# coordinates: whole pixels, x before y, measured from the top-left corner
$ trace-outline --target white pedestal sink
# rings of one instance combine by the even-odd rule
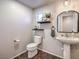
[[[60,36],[55,38],[64,44],[64,48],[63,55],[64,59],[70,59],[70,44],[75,44],[79,43],[79,38],[70,37],[66,37],[62,36],[64,37]]]

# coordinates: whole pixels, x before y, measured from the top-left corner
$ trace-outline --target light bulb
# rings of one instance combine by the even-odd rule
[[[65,6],[68,6],[69,2],[68,0],[65,0]]]

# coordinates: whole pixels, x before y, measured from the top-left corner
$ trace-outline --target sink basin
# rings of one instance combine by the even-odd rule
[[[70,44],[78,44],[79,42],[79,38],[69,37],[57,37],[55,38],[63,43]]]

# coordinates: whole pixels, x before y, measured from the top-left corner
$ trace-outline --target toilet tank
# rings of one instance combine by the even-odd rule
[[[34,36],[34,43],[40,44],[41,43],[42,37],[40,36]]]

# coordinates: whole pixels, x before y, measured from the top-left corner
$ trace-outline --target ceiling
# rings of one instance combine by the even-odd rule
[[[52,2],[56,0],[16,0],[19,2],[32,8],[36,8],[44,5],[52,3]]]

